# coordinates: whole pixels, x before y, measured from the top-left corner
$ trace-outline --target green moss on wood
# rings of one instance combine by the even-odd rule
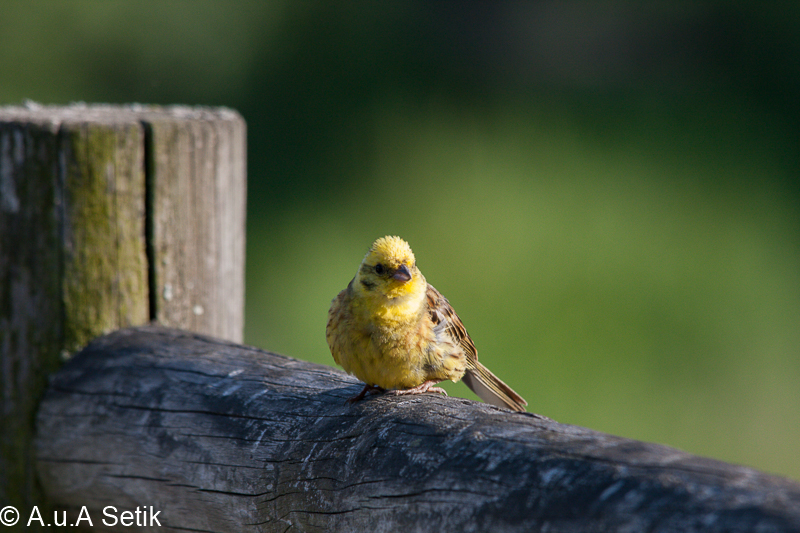
[[[65,185],[66,195],[66,213],[64,237],[64,283],[65,345],[70,351],[79,348],[98,335],[122,326],[147,322],[149,317],[144,232],[144,173],[142,155],[142,132],[138,123],[124,123],[118,125],[96,124],[82,124],[66,132],[63,137],[67,158]]]

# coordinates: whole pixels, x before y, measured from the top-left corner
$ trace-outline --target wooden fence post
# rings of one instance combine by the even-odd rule
[[[23,107],[0,107],[0,354],[2,411],[0,418],[0,502],[22,509],[44,504],[35,480],[31,447],[35,410],[49,375],[61,360],[96,336],[118,328],[155,321],[240,342],[243,336],[245,179],[245,125],[242,118],[232,110],[176,107],[74,105],[60,108],[30,104]]]

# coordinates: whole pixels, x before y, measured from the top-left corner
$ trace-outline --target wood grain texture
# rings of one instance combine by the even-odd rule
[[[35,407],[41,397],[48,374],[59,365],[60,356],[76,350],[101,333],[149,320],[145,248],[144,175],[141,128],[135,118],[125,114],[81,112],[74,108],[31,108],[0,108],[0,265],[0,355],[4,376],[0,391],[3,401],[0,459],[0,490],[8,496],[7,502],[26,506],[42,502],[34,482],[31,443]]]
[[[245,122],[237,113],[224,109],[174,108],[170,114],[160,113],[145,116],[148,135],[150,177],[153,212],[152,242],[154,257],[155,319],[162,324],[196,331],[239,342],[243,340],[245,220],[246,205]]]
[[[243,329],[244,277],[245,128],[243,119],[232,110],[176,107],[85,105],[59,107],[32,105],[0,108],[0,383],[0,502],[25,508],[43,503],[35,484],[31,443],[35,410],[49,375],[64,358],[100,334],[128,326],[147,323],[157,302],[149,287],[156,279],[173,279],[174,307],[185,306],[186,314],[163,312],[156,317],[172,325],[241,341]],[[155,235],[168,250],[150,255],[156,260],[148,263],[147,250],[162,250],[152,242]],[[177,162],[172,175],[152,163],[154,153],[165,166]],[[174,142],[160,131],[168,130],[188,142]],[[174,180],[182,186],[169,187]]]
[[[56,374],[39,411],[36,446],[40,474],[48,496],[73,514],[84,504],[95,519],[92,531],[105,529],[99,519],[105,505],[127,510],[146,505],[160,511],[161,531],[537,531],[800,531],[800,484],[749,469],[691,455],[668,447],[630,440],[461,399],[429,394],[413,397],[374,396],[352,406],[344,401],[362,388],[355,379],[336,370],[184,332],[149,326],[119,331],[95,341]]]
[[[59,269],[61,252],[61,228],[58,208],[63,200],[56,178],[59,166],[59,146],[58,125],[41,121],[0,121],[0,378],[0,394],[2,409],[0,415],[0,501],[7,505],[28,506],[41,499],[35,480],[31,445],[35,408],[44,390],[47,374],[57,368],[59,352],[63,349],[62,305],[61,300],[62,280]]]

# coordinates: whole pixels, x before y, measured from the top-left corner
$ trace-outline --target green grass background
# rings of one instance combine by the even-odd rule
[[[557,420],[633,438],[646,440],[800,479],[800,58],[800,11],[790,4],[764,6],[758,2],[641,5],[634,3],[358,3],[337,7],[334,3],[7,1],[0,16],[0,102],[132,102],[227,106],[240,110],[249,124],[246,342],[298,358],[333,365],[323,334],[329,302],[348,283],[372,240],[393,233],[408,239],[428,280],[450,299],[477,345],[483,362],[529,400],[529,409]],[[462,384],[446,387],[454,395],[473,397]]]

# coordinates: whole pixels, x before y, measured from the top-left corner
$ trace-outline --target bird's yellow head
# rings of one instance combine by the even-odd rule
[[[427,283],[416,265],[415,257],[407,242],[397,236],[387,236],[376,240],[372,245],[364,258],[354,281],[354,290],[363,295],[381,295],[391,300],[416,295],[424,295],[427,288]]]

